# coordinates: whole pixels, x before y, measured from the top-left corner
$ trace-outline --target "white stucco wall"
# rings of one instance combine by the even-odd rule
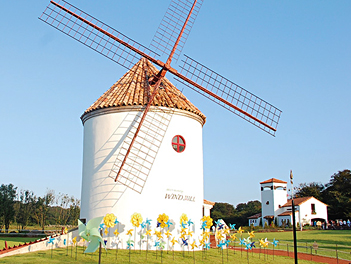
[[[109,213],[114,213],[120,223],[118,227],[122,243],[119,247],[126,247],[125,241],[130,237],[125,235],[126,231],[133,228],[130,222],[131,216],[134,212],[140,213],[144,219],[152,219],[151,226],[153,231],[156,227],[156,220],[159,214],[166,213],[174,223],[171,229],[177,228],[172,233],[178,238],[179,218],[183,212],[194,222],[192,229],[195,233],[193,237],[197,238],[200,234],[200,221],[202,217],[203,195],[203,163],[202,140],[202,124],[189,115],[189,113],[179,110],[173,116],[141,195],[108,177],[118,152],[119,147],[127,130],[127,126],[119,127],[128,112],[119,112],[100,115],[87,119],[84,124],[83,176],[82,177],[81,218],[89,219]],[[181,135],[186,140],[186,150],[180,154],[174,151],[171,144],[172,138],[177,135]],[[136,241],[136,249],[140,248],[140,242],[139,235],[134,236],[134,231],[132,239]],[[180,198],[190,197],[192,201],[185,201]],[[115,229],[110,229],[112,236]],[[141,247],[146,249],[146,242]],[[132,112],[133,116],[139,112]],[[110,246],[110,240],[106,245]]]
[[[305,223],[312,224],[311,221],[314,221],[311,219],[323,219],[328,220],[327,207],[326,205],[313,197],[312,198],[303,203],[299,206],[300,215],[301,217],[301,222],[305,222]],[[315,210],[316,214],[312,214],[311,208],[311,204],[315,204]],[[302,220],[303,218],[305,220],[303,221]]]

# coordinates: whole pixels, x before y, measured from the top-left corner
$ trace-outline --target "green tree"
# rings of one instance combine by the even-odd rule
[[[351,170],[344,170],[338,172],[331,176],[330,183],[326,184],[326,188],[324,192],[325,198],[325,203],[329,205],[328,209],[329,219],[344,219],[351,218]]]
[[[28,190],[21,190],[18,195],[18,200],[19,200],[17,204],[18,209],[16,217],[16,221],[20,226],[21,230],[25,229],[28,225],[35,206],[35,197],[33,192]]]
[[[3,183],[0,187],[0,216],[2,217],[5,227],[6,232],[8,232],[9,226],[11,222],[14,218],[15,212],[14,207],[16,196],[16,192],[17,188],[16,186],[15,188],[13,184],[4,185]]]
[[[325,186],[321,183],[313,182],[309,183],[300,183],[298,189],[298,190],[295,194],[295,198],[298,197],[307,197],[312,196],[319,200],[323,201],[323,191],[325,190]]]

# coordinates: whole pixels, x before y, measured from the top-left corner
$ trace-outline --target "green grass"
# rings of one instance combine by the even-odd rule
[[[311,230],[307,231],[297,231],[297,238],[298,252],[306,253],[310,253],[314,242],[315,240],[318,246],[317,254],[327,256],[336,257],[336,243],[338,250],[338,257],[344,259],[351,260],[351,230]],[[287,250],[287,244],[289,244],[290,251],[292,251],[293,243],[293,232],[289,231],[282,232],[269,232],[255,233],[257,239],[266,238],[271,242],[274,238],[280,241],[280,245],[276,248],[286,250]],[[244,238],[248,235],[243,235]],[[312,252],[315,254],[315,251]]]
[[[183,252],[175,252],[173,261],[173,251],[163,251],[162,260],[160,251],[157,252],[157,259],[155,251],[149,251],[146,255],[146,251],[132,250],[119,250],[116,261],[116,250],[108,250],[107,254],[103,251],[101,263],[183,263],[192,263],[215,264],[226,263],[248,263],[246,250],[241,258],[240,252],[237,252],[234,256],[234,251],[228,250],[228,262],[227,261],[227,250],[219,251],[221,250],[211,249],[204,254],[200,251],[195,253],[186,251],[185,250],[183,258]],[[76,248],[74,246],[71,253],[71,248],[68,248],[68,256],[65,248],[30,253],[9,257],[1,258],[1,263],[41,263],[98,263],[98,256],[97,252],[93,254],[82,254],[82,247],[77,247],[77,261],[75,257]],[[251,254],[251,251],[248,255],[250,264],[273,263],[294,263],[293,258],[287,257],[278,257],[276,255],[273,261],[273,256],[269,255],[265,260],[263,254]],[[318,263],[310,261],[299,260],[300,264]],[[51,259],[51,251],[53,255]]]
[[[0,235],[0,249],[3,249],[5,246],[5,241],[7,241],[8,247],[21,244],[25,242],[35,241],[36,240],[40,238],[38,237],[1,237]]]

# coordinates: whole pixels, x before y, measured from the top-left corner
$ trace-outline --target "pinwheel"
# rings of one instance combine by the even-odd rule
[[[260,246],[266,248],[264,247],[268,247],[269,241],[268,242],[266,238],[265,241],[263,239],[259,239],[261,240],[258,242],[260,242]]]
[[[174,236],[171,241],[170,241],[172,245],[172,247],[176,244],[174,243],[178,243],[178,242],[175,238]]]
[[[159,247],[160,243],[159,241],[155,241],[154,247],[157,247],[155,248]]]
[[[239,229],[238,228],[237,233],[240,233],[242,236],[242,234],[244,231],[240,226]]]
[[[99,227],[103,217],[97,217],[88,221],[87,225],[84,225],[79,219],[78,222],[78,230],[79,236],[90,242],[87,248],[84,253],[91,253],[95,252],[102,240],[102,238],[99,231]]]
[[[188,246],[188,239],[183,239],[182,237],[182,241],[183,245],[182,243],[183,246]]]
[[[190,228],[191,223],[192,224],[194,224],[191,220],[190,218],[187,223]]]
[[[256,242],[253,242],[250,244],[251,248],[256,248],[255,243]]]
[[[272,244],[273,244],[275,248],[278,244],[279,242],[277,239],[276,241],[274,237]]]
[[[169,225],[173,225],[173,224],[169,219],[166,223],[166,226],[169,227],[171,226]]]
[[[109,214],[105,214],[107,215],[103,218],[103,222],[107,229],[108,228],[113,228],[115,226],[115,222],[117,218],[116,217],[113,213]]]
[[[132,249],[130,248],[134,246],[134,241],[129,238],[126,242],[127,244],[127,249]]]
[[[144,229],[146,227],[146,223],[143,221],[141,224],[141,228]]]
[[[131,217],[131,222],[134,227],[139,227],[143,220],[143,219],[140,213],[134,213]]]
[[[104,239],[104,243],[106,247],[107,244],[107,239]]]
[[[167,232],[165,232],[166,237],[168,238],[172,235],[171,234],[168,229]]]
[[[223,238],[223,234],[219,231],[216,232],[216,237],[218,240],[222,240]]]
[[[180,237],[181,239],[185,239],[185,237],[186,233],[181,233]]]
[[[73,243],[74,246],[77,242],[77,237],[74,237],[72,241]]]
[[[224,228],[224,224],[221,224],[217,225],[218,229],[220,230]]]
[[[113,237],[111,241],[111,247],[114,248],[116,246],[117,247],[119,240],[117,237]]]
[[[202,224],[201,228],[202,230],[206,230],[207,226],[207,221],[204,221]]]
[[[154,230],[154,235],[155,235],[158,237],[156,238],[160,240],[162,237],[162,233],[160,231]]]
[[[66,239],[64,239],[63,242],[64,245],[66,245]]]
[[[120,222],[117,220],[117,217],[114,222],[115,226],[116,225]]]
[[[229,228],[224,228],[223,231],[224,234],[229,234],[230,230]]]
[[[108,233],[108,229],[106,228],[104,232],[106,236]]]
[[[187,234],[188,236],[192,237],[192,235],[194,232],[189,230]]]
[[[248,232],[249,237],[251,238],[255,237],[254,232],[255,231],[250,231],[252,232]]]
[[[159,243],[159,247],[161,250],[164,249],[166,243],[165,242],[161,240]]]
[[[208,237],[209,239],[210,233],[209,231],[208,231],[206,231],[202,233],[203,237],[207,239]]]
[[[129,229],[131,230],[128,230],[126,235],[132,236],[133,229]]]
[[[218,244],[218,248],[221,248],[223,251],[223,248],[226,244],[223,242],[222,242]]]
[[[50,244],[54,244],[54,242],[55,238],[52,238],[51,235],[48,239],[48,242],[46,243]]]
[[[161,226],[161,223],[157,221],[157,225],[156,226],[157,228]]]
[[[235,224],[229,224],[231,230],[236,230],[235,226],[237,225]]]
[[[167,227],[169,225],[165,224],[169,221],[169,216],[164,213],[162,215],[161,213],[157,219],[158,223],[160,223],[160,227],[163,228]]]
[[[231,241],[235,241],[237,238],[235,233],[234,233],[230,236],[231,240]]]
[[[105,228],[105,224],[103,223],[102,222],[99,226],[99,230],[104,230]]]
[[[245,239],[244,240],[244,245],[252,243],[251,242],[250,237],[249,237]]]
[[[210,249],[210,244],[212,243],[209,242],[207,243],[205,243],[205,249]]]
[[[204,246],[206,241],[205,242],[206,238],[203,238],[199,240],[199,246]]]
[[[182,227],[180,232],[185,234],[187,230],[187,228],[184,228]]]
[[[114,235],[117,237],[120,233],[119,234],[118,230],[117,228],[114,232]]]
[[[183,226],[182,224],[184,223],[185,224],[188,222],[188,218],[186,214],[183,213],[180,218],[180,224]]]
[[[65,227],[63,233],[66,234],[68,233],[68,231],[67,227]]]
[[[250,250],[251,248],[251,243],[249,243],[245,245],[245,250]]]
[[[212,224],[213,226],[213,219],[209,216],[203,216],[202,220],[201,218],[202,222],[206,222],[206,228],[209,228],[207,229],[211,228]]]
[[[245,239],[241,239],[240,237],[239,242],[240,240],[239,245],[245,245]]]
[[[231,241],[227,239],[227,240],[224,241],[225,245],[228,247],[230,242]]]
[[[197,249],[198,245],[197,247],[196,242],[194,239],[193,243],[190,244],[192,250],[194,250],[195,246]]]
[[[151,232],[152,230],[150,228],[148,231],[147,229],[145,235],[147,236],[151,236]]]
[[[147,226],[148,225],[151,225],[151,221],[153,220],[147,218],[145,222]]]

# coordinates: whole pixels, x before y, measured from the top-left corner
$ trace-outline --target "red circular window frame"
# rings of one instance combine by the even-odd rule
[[[184,151],[186,147],[186,142],[182,136],[178,135],[177,135],[173,137],[172,142],[172,147],[177,153],[181,153],[184,152]],[[179,138],[181,138],[183,140],[184,144],[183,144],[179,142]],[[184,147],[183,150],[180,151],[180,147]],[[174,142],[174,139],[176,139],[176,142]],[[176,149],[174,148],[176,145]]]

